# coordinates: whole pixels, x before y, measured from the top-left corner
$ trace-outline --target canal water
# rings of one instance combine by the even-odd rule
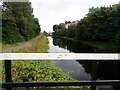
[[[63,61],[63,60],[58,61],[56,60],[52,60],[51,63],[56,66],[60,68],[66,73],[68,73],[69,71],[70,76],[77,80],[91,80],[92,64],[90,61],[86,61],[72,60]],[[82,43],[76,42],[75,42],[63,39],[57,38],[48,37],[49,43],[49,47],[48,52],[51,53],[87,53],[100,52],[102,51],[96,48],[81,44]],[[120,76],[119,72],[120,66],[120,62],[116,61],[100,61],[102,62],[98,62],[98,75],[97,73],[98,80],[118,80],[120,79],[119,75]],[[113,86],[106,86],[102,87],[99,88],[103,88],[98,90],[117,90],[115,86],[111,87]],[[103,89],[104,88],[106,89]]]

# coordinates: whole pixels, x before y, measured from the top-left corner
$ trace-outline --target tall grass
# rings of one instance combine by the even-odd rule
[[[46,37],[47,36],[42,36],[38,41],[34,41],[31,43],[26,43],[25,45],[21,46],[22,47],[17,49],[17,50],[11,52],[18,53],[46,53],[49,47],[48,46],[48,41]]]

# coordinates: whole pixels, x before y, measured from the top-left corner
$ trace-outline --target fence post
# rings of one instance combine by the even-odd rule
[[[90,79],[94,80],[97,80],[97,65],[98,61],[94,60],[96,61],[92,61],[92,78]],[[96,85],[93,83],[91,86],[91,90],[96,90]]]
[[[11,71],[11,60],[5,60],[5,78],[6,82],[12,82]],[[12,90],[12,88],[6,88],[6,90]]]

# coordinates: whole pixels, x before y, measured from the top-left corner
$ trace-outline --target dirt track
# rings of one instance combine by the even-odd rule
[[[1,52],[4,53],[10,53],[15,51],[27,45],[29,45],[40,39],[43,35],[40,35],[35,38],[29,41],[24,43],[17,46],[11,47],[7,49],[0,51],[1,54]]]

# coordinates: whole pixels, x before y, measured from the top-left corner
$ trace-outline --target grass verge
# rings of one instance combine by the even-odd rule
[[[117,46],[114,42],[105,42],[99,41],[85,40],[80,40],[75,38],[63,37],[59,37],[57,38],[61,38],[73,41],[82,43],[86,45],[88,45],[92,47],[97,48],[104,52],[105,50],[105,52],[108,51],[116,52],[118,47]]]
[[[39,40],[35,41],[31,42],[33,43],[28,43],[24,45],[20,48],[19,48],[16,50],[12,52],[16,53],[47,53],[48,47],[49,49],[48,45],[48,41],[46,37],[47,36],[42,36]]]
[[[103,51],[109,51],[116,52],[117,50],[117,45],[116,47],[115,43],[111,42],[106,42],[92,41],[84,41],[83,43],[88,45],[99,49]]]
[[[1,46],[0,50],[4,50],[9,48],[12,47],[16,46],[22,43],[25,43],[23,42],[15,44],[7,44],[3,42],[4,43],[0,42],[0,46]]]

